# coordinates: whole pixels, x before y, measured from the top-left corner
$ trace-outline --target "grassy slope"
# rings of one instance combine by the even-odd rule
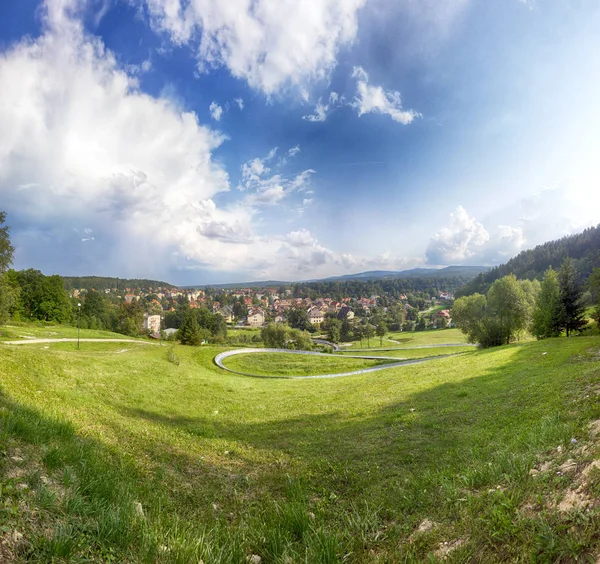
[[[78,328],[61,325],[45,325],[23,324],[19,325],[4,326],[0,327],[0,341],[13,340],[26,340],[34,338],[77,338],[78,334]],[[108,338],[130,339],[132,338],[122,334],[107,331],[80,329],[80,338]]]
[[[250,379],[223,373],[211,363],[217,348],[176,348],[180,366],[167,362],[167,348],[135,346],[120,354],[102,354],[102,344],[80,351],[0,346],[0,448],[2,452],[0,520],[24,533],[26,539],[10,550],[31,561],[48,562],[58,555],[66,560],[86,557],[96,561],[193,562],[244,562],[247,554],[260,554],[265,562],[340,562],[389,562],[422,561],[443,542],[463,541],[449,556],[450,562],[565,561],[599,547],[598,512],[558,514],[553,504],[574,477],[552,471],[532,479],[528,470],[543,459],[586,461],[598,456],[593,445],[584,453],[576,449],[588,439],[587,423],[600,417],[598,401],[599,361],[584,352],[600,345],[598,338],[553,340],[475,352],[456,358],[345,379],[300,381]],[[419,523],[425,518],[439,524],[427,532],[414,533]],[[141,502],[146,516],[136,516],[135,502]]]
[[[300,376],[326,374],[343,373],[388,363],[391,361],[378,361],[339,357],[322,357],[299,355],[293,355],[282,353],[252,353],[228,357],[223,364],[234,371],[263,376]]]

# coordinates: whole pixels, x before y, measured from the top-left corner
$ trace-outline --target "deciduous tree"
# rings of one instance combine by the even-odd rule
[[[541,339],[560,336],[561,330],[560,324],[561,312],[560,289],[557,272],[550,267],[545,273],[541,288],[536,300],[536,304],[534,310],[531,332],[537,339]]]

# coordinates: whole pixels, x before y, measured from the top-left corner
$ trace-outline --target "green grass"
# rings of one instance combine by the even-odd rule
[[[367,340],[363,338],[362,347],[360,341],[355,341],[351,343],[349,348],[383,348],[408,347],[451,343],[455,344],[467,342],[466,337],[459,329],[444,329],[424,331],[388,333],[383,340],[383,344],[380,344],[380,339],[377,337],[370,338],[370,347],[367,346]],[[395,344],[389,340],[399,341]]]
[[[226,358],[223,363],[227,367],[238,372],[262,376],[305,376],[312,375],[344,373],[389,363],[389,360],[372,360],[338,357],[322,356],[310,356],[280,353],[247,353]]]
[[[414,359],[462,353],[472,353],[477,351],[477,348],[470,346],[442,347],[433,347],[429,348],[406,348],[399,350],[392,350],[381,351],[375,350],[363,353],[356,352],[351,349],[346,351],[342,350],[339,354],[343,356],[354,354],[363,354],[371,356],[381,356],[396,357],[399,359]]]
[[[253,379],[226,373],[212,364],[218,347],[174,347],[181,364],[169,363],[168,347],[130,346],[120,354],[101,354],[106,343],[82,349],[0,346],[0,534],[5,541],[15,528],[25,536],[18,544],[1,545],[18,562],[164,562],[245,563],[251,554],[261,555],[263,564],[290,562],[434,562],[441,542],[457,543],[446,562],[591,562],[600,552],[600,517],[597,506],[560,513],[555,506],[567,489],[577,489],[583,467],[600,453],[587,431],[588,422],[600,418],[600,338],[588,337],[525,343],[359,376],[328,380]],[[594,500],[600,490],[600,476],[592,472],[583,492]],[[577,473],[557,473],[556,466],[570,458],[578,462]],[[546,461],[554,466],[533,478],[528,471]],[[424,518],[435,524],[430,530],[416,532]]]
[[[78,334],[78,327],[73,327],[61,325],[48,325],[20,324],[18,325],[9,325],[0,327],[0,341],[13,340],[26,340],[35,338],[39,339],[44,338],[77,338]],[[132,338],[122,334],[98,330],[80,329],[80,338],[104,338],[108,339],[113,338],[128,339]]]

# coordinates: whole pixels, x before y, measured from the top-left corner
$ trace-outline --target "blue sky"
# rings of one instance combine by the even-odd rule
[[[596,0],[273,0],[26,0],[0,3],[0,209],[6,210],[16,250],[15,266],[68,275],[88,274],[156,278],[182,284],[268,279],[297,280],[369,270],[457,264],[499,264],[527,247],[600,223],[600,33],[600,6]]]

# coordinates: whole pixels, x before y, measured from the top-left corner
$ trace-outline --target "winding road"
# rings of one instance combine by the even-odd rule
[[[300,351],[283,349],[263,348],[247,348],[241,349],[226,351],[215,356],[214,361],[217,366],[226,371],[239,375],[256,378],[285,379],[291,379],[295,380],[306,379],[324,379],[344,377],[369,373],[392,368],[423,363],[451,356],[456,356],[456,354],[452,354],[408,360],[398,361],[397,357],[346,355],[332,354],[309,351]],[[230,369],[223,364],[223,360],[232,356],[251,353],[278,353],[327,357],[346,358],[352,358],[374,360],[393,360],[397,362],[356,370],[350,372],[318,375],[302,376],[266,376],[247,373]]]

